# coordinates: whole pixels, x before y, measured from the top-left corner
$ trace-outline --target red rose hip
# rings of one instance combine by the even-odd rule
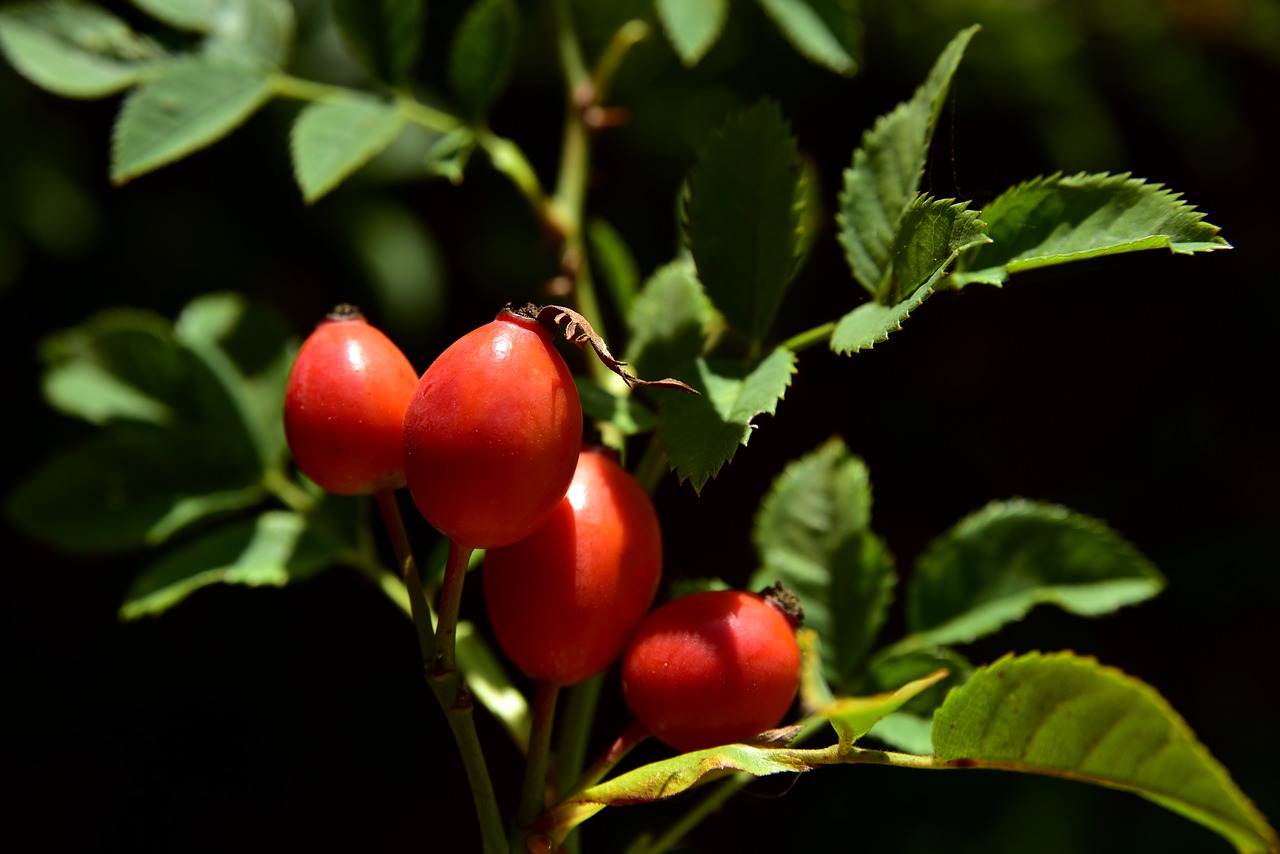
[[[800,681],[800,652],[795,636],[796,621],[766,596],[733,590],[718,590],[690,594],[662,605],[641,622],[625,651],[622,666],[622,684],[625,700],[634,717],[661,741],[682,752],[742,741],[778,725],[791,707]]]
[[[405,485],[401,432],[405,410],[419,377],[402,351],[382,332],[369,324],[355,306],[340,305],[314,328],[299,350],[287,382],[284,407],[284,426],[289,448],[301,472],[326,491],[341,495],[368,494],[383,488],[397,488]]]
[[[568,492],[548,519],[529,536],[510,545],[487,551],[481,575],[487,609],[497,640],[508,657],[528,676],[563,686],[574,684],[605,670],[619,656],[631,632],[651,607],[659,583],[662,560],[661,530],[652,502],[635,478],[618,464],[612,452],[600,448],[583,448]]]
[[[462,546],[487,549],[510,544],[530,534],[549,516],[564,496],[574,472],[582,440],[582,411],[573,377],[554,346],[551,331],[535,320],[504,308],[493,321],[461,337],[437,357],[418,382],[403,417],[403,442],[407,483],[417,508],[431,525]]]

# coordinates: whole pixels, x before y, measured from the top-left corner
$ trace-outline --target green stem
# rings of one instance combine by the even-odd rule
[[[650,31],[648,24],[642,20],[636,19],[624,24],[614,35],[597,62],[592,74],[595,90],[595,101],[601,104],[605,99],[617,69],[629,51],[637,44],[647,38]]]
[[[563,712],[559,738],[556,745],[557,768],[556,790],[560,797],[580,777],[585,763],[587,746],[596,709],[604,681],[604,674],[599,674],[573,686],[567,691],[567,701],[563,705]]]
[[[547,680],[539,679],[535,684],[531,729],[524,776],[510,841],[513,852],[527,850],[526,839],[531,825],[546,808],[549,759],[555,712],[560,686]]]
[[[318,504],[316,498],[305,490],[296,482],[283,473],[280,469],[272,467],[267,469],[263,472],[262,481],[263,487],[290,509],[302,515],[307,515],[313,512]]]
[[[460,610],[461,596],[472,548],[450,539],[444,578],[440,595],[439,616],[435,634],[436,656],[432,669],[435,674],[457,676],[456,653],[456,628]]]
[[[795,335],[783,342],[778,346],[797,352],[829,339],[836,326],[836,321],[831,321]]]
[[[634,475],[642,486],[650,495],[654,493],[661,480],[671,470],[667,464],[666,456],[655,436],[651,436],[634,471]]]
[[[589,768],[584,771],[574,786],[563,798],[567,799],[573,797],[604,779],[606,775],[640,743],[652,734],[643,724],[633,720],[622,733]]]
[[[410,611],[415,627],[424,666],[431,666],[435,657],[434,615],[424,592],[421,579],[399,508],[395,489],[379,489],[374,495],[395,553],[409,598]]]

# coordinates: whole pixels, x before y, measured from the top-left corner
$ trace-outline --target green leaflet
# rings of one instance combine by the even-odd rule
[[[1218,228],[1204,221],[1204,214],[1181,199],[1180,194],[1126,174],[1080,174],[1069,176],[1058,174],[1029,181],[1007,190],[980,213],[987,223],[992,245],[979,247],[962,258],[952,282],[958,287],[971,282],[1002,284],[1011,273],[1043,266],[1159,247],[1182,255],[1231,247],[1218,233]]]
[[[380,81],[392,86],[399,86],[405,82],[418,53],[425,24],[426,9],[424,0],[333,0],[333,12],[345,41],[367,70]]]
[[[646,281],[632,303],[626,319],[630,333],[624,358],[640,377],[657,377],[674,376],[687,370],[694,360],[704,352],[715,312],[698,279],[692,263],[687,258],[671,262],[655,271]]]
[[[511,0],[477,0],[466,13],[454,35],[448,59],[448,73],[450,84],[465,114],[473,118],[483,117],[506,84],[515,50],[519,21],[518,10]]]
[[[1063,652],[1006,657],[978,670],[964,686],[952,692],[934,717],[933,740],[937,762],[954,767],[994,768],[1063,777],[1133,792],[1226,836],[1240,852],[1268,852],[1280,848],[1276,833],[1182,719],[1151,686],[1089,658]]]
[[[1050,603],[1074,613],[1093,617],[1150,598],[1164,587],[1163,575],[1134,547],[1101,522],[1058,506],[1021,500],[995,502],[969,516],[931,544],[919,558],[907,592],[907,618],[914,642],[926,644],[967,643],[1027,614],[1037,604]]]
[[[802,56],[841,75],[850,76],[858,69],[854,51],[857,35],[856,3],[851,0],[757,0],[782,34]]]
[[[654,6],[657,17],[669,42],[686,67],[694,67],[717,41],[728,19],[729,0],[655,0]]]
[[[331,190],[392,143],[405,125],[405,118],[394,104],[368,98],[352,97],[346,99],[309,105],[299,113],[292,126],[290,144],[295,176],[306,202],[313,203]]]

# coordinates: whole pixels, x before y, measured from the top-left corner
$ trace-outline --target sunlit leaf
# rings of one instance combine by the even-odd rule
[[[655,271],[646,281],[633,302],[627,318],[630,335],[624,357],[640,377],[662,377],[673,376],[686,370],[697,357],[703,354],[715,312],[698,280],[692,263],[686,259],[671,262]]]
[[[729,0],[655,0],[655,12],[670,43],[686,68],[695,66],[717,41],[727,21],[729,10]]]
[[[456,652],[460,671],[465,677],[467,686],[478,702],[498,719],[521,751],[527,750],[531,726],[531,711],[523,694],[515,687],[499,658],[492,650],[483,633],[478,631],[473,623],[463,620],[456,626]]]
[[[1013,272],[1107,255],[1158,248],[1184,254],[1230,248],[1217,227],[1205,221],[1203,213],[1160,184],[1149,183],[1126,174],[1113,175],[1104,173],[1067,176],[1057,174],[1023,183],[1002,194],[981,212],[993,244],[979,247],[962,258],[953,282],[958,286],[971,282],[1002,284]]]
[[[295,177],[307,202],[311,204],[330,191],[389,145],[403,128],[405,123],[404,115],[391,103],[370,99],[353,97],[342,100],[313,104],[301,111],[294,122],[290,138]]]
[[[802,56],[842,75],[851,76],[858,66],[852,52],[857,30],[856,15],[856,2],[852,0],[757,0],[780,31]]]
[[[950,766],[992,768],[1062,777],[1133,792],[1224,835],[1241,852],[1280,851],[1280,838],[1219,763],[1198,740],[1188,725],[1151,686],[1092,659],[1068,653],[1009,655],[977,671],[964,686],[952,692],[934,717],[933,738],[937,760]]]

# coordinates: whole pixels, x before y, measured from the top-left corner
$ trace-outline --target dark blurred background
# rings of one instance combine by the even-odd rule
[[[928,192],[985,203],[1010,184],[1055,170],[1129,172],[1183,192],[1236,248],[1190,258],[1152,251],[1017,275],[1004,289],[975,288],[936,297],[885,344],[849,359],[807,350],[784,402],[700,497],[670,477],[657,491],[671,579],[715,574],[740,585],[755,567],[748,534],[755,506],[782,465],[837,433],[869,464],[876,495],[874,526],[894,550],[903,576],[930,538],[991,499],[1019,496],[1054,501],[1108,521],[1167,573],[1169,589],[1152,602],[1092,622],[1047,609],[965,651],[981,663],[1010,650],[1075,649],[1144,678],[1167,698],[1275,825],[1280,817],[1274,690],[1280,679],[1276,615],[1279,453],[1273,412],[1280,301],[1275,270],[1280,4],[1271,0],[864,2],[860,72],[846,80],[800,58],[752,3],[736,3],[724,38],[695,70],[683,70],[657,32],[624,65],[612,99],[632,121],[599,137],[589,206],[624,234],[645,274],[673,256],[675,195],[703,140],[731,109],[767,95],[778,100],[817,170],[829,212],[852,151],[873,119],[910,95],[943,45],[964,25],[983,24],[958,73],[925,179]],[[161,617],[122,625],[115,611],[140,558],[72,559],[5,528],[7,705],[18,714],[5,741],[12,812],[38,849],[212,851],[432,849],[435,833],[468,851],[474,828],[454,744],[420,675],[410,625],[379,592],[346,571],[284,589],[209,588]],[[15,371],[1,483],[7,487],[86,428],[45,408],[38,390],[37,340],[109,306],[146,306],[171,317],[195,294],[234,288],[280,313],[300,337],[337,301],[358,302],[423,368],[442,347],[511,300],[536,299],[556,267],[521,199],[478,157],[462,185],[406,179],[393,155],[313,206],[305,206],[290,176],[286,131],[298,105],[276,102],[217,146],[116,189],[107,182],[109,133],[119,99],[76,103],[40,91],[0,64],[0,296],[8,319],[3,358]],[[1218,836],[1132,795],[1066,782],[990,772],[940,774],[862,767],[822,769],[795,781],[762,780],[696,829],[686,850],[857,850],[899,852],[1229,851]],[[549,183],[557,156],[561,93],[538,4],[523,3],[525,36],[513,84],[494,109],[494,129],[519,141]],[[783,336],[837,316],[861,301],[828,225],[779,319]],[[607,811],[583,826],[588,851],[619,851],[634,835],[664,826],[690,804],[689,800]],[[467,4],[432,1],[419,80],[440,89],[447,38]],[[502,801],[514,804],[520,770],[517,753],[490,717],[478,713]],[[592,748],[601,748],[626,722],[610,675]],[[323,35],[308,30],[305,0],[298,73],[324,73]],[[472,596],[463,615],[484,622]],[[646,745],[635,761],[664,755]],[[896,610],[885,637],[902,629]]]

